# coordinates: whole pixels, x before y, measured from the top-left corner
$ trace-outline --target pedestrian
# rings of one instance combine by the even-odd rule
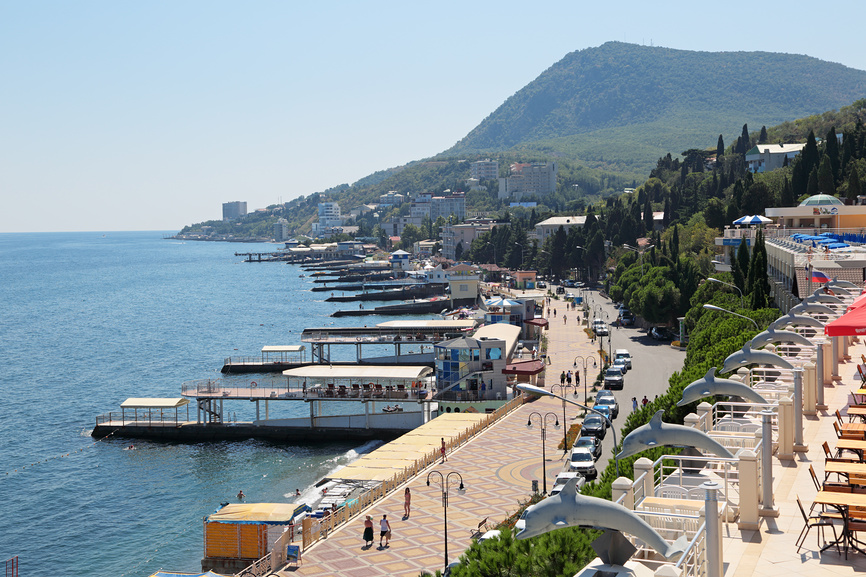
[[[560,382],[561,386],[564,386],[566,379],[566,374],[563,370],[560,376]]]
[[[636,398],[637,397],[632,397],[632,402],[633,412],[635,412],[638,408],[638,402]]]
[[[641,402],[644,407],[648,404],[649,401],[646,395],[645,394]]]
[[[404,494],[404,520],[409,518],[410,514],[411,496],[410,488],[406,487]]]
[[[380,521],[380,548],[387,548],[389,541],[391,537],[391,530],[390,525],[387,519],[387,515],[383,515],[382,519]],[[385,542],[383,547],[382,541],[384,537]]]
[[[372,547],[374,540],[374,533],[372,517],[367,514],[364,524],[363,538],[365,542],[365,547]]]
[[[572,371],[570,370],[569,369],[566,375],[566,381],[568,386],[571,386],[572,382]]]
[[[563,317],[563,321],[564,325],[567,324],[567,315],[564,314]]]
[[[580,376],[578,371],[576,371],[574,373],[576,387],[580,385]]]
[[[447,459],[446,456],[446,445],[444,439],[445,438],[441,438],[441,443],[440,452],[442,459],[443,464]]]
[[[557,315],[557,312],[555,308],[553,310],[553,315],[555,319]]]

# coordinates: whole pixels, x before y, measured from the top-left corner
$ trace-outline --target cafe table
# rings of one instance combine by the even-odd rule
[[[848,528],[848,513],[850,507],[862,507],[866,508],[866,494],[854,493],[846,493],[822,490],[818,492],[814,500],[814,504],[828,505],[837,509],[842,513],[843,517],[842,537],[838,542],[828,543],[822,549],[822,551],[838,544],[844,545],[847,559],[847,551],[849,546],[859,552],[865,553],[857,547],[852,533]]]

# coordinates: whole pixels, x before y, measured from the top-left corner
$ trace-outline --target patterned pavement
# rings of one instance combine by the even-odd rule
[[[517,510],[520,502],[530,497],[532,480],[542,478],[541,436],[537,417],[533,417],[533,429],[525,428],[530,413],[553,411],[561,420],[562,404],[557,399],[541,398],[520,407],[449,455],[446,462],[435,465],[407,484],[412,494],[411,516],[403,520],[403,487],[396,491],[312,547],[305,554],[299,567],[286,570],[283,575],[372,577],[377,576],[417,576],[424,570],[432,572],[444,568],[444,515],[437,475],[432,475],[430,487],[426,485],[427,472],[437,471],[444,475],[453,471],[461,474],[466,490],[464,496],[457,493],[457,484],[452,482],[448,510],[448,559],[454,562],[471,543],[471,530],[487,517],[494,524]],[[556,384],[561,371],[570,369],[575,355],[591,353],[594,347],[576,322],[577,311],[568,311],[568,324],[551,318],[550,328],[546,332],[551,363],[546,374],[556,376]],[[563,431],[553,429],[552,423],[548,426],[545,446],[548,489],[565,464],[563,453],[557,448]],[[393,536],[387,549],[378,549],[378,523],[384,513],[388,515]],[[362,539],[363,519],[367,514],[373,517],[377,540],[372,548],[366,548]],[[567,417],[570,424],[575,416],[576,407],[568,406]],[[553,300],[559,316],[565,309],[565,304]]]

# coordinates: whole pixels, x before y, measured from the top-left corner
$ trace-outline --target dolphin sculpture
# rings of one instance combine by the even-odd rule
[[[823,287],[813,292],[813,294],[801,299],[805,302],[819,302],[835,304],[843,304],[842,300],[832,295],[825,293]]]
[[[752,349],[750,347],[747,342],[742,349],[728,356],[725,360],[720,373],[730,373],[742,367],[753,364],[764,365],[772,365],[787,369],[794,369],[793,365],[778,355],[769,351]]]
[[[825,324],[819,320],[809,316],[803,315],[799,315],[789,312],[789,313],[780,317],[771,323],[770,327],[777,329],[790,325],[795,325],[819,328],[823,328]]]
[[[855,284],[851,282],[834,278],[833,280],[828,283],[831,288],[835,288],[837,287],[849,289],[860,290],[860,288]]]
[[[767,401],[759,393],[743,383],[735,380],[715,378],[716,367],[712,367],[706,374],[704,378],[694,381],[684,389],[682,399],[678,402],[678,406],[683,406],[708,396],[717,395],[737,396],[755,403],[767,404]]]
[[[771,326],[767,330],[755,336],[748,344],[751,349],[757,349],[768,344],[781,343],[785,343],[796,344],[804,346],[814,346],[812,342],[804,336],[792,331],[776,330]]]
[[[814,302],[802,302],[792,308],[787,312],[797,314],[824,314],[834,316],[837,314],[834,310],[824,305]]]
[[[518,525],[523,525],[516,535],[516,539],[527,539],[557,529],[567,527],[588,527],[613,530],[632,535],[651,547],[666,559],[670,559],[684,552],[688,545],[687,537],[683,536],[670,544],[645,521],[623,506],[604,499],[582,495],[576,491],[577,478],[567,481],[560,493],[527,507]]]
[[[700,430],[682,425],[670,424],[662,422],[663,411],[659,410],[652,418],[649,423],[635,429],[623,439],[621,452],[617,455],[618,459],[634,455],[648,448],[659,446],[692,447],[705,450],[723,458],[734,458],[733,454],[722,445]]]

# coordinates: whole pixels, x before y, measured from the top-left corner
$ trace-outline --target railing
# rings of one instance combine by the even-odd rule
[[[96,425],[110,425],[120,422],[127,426],[179,426],[179,424],[186,421],[173,411],[160,414],[160,410],[153,410],[149,411],[140,409],[137,411],[131,410],[127,412],[117,411],[113,411],[96,416]]]
[[[706,540],[706,522],[700,526],[689,544],[687,549],[675,566],[679,570],[681,577],[705,577],[707,573]]]
[[[229,357],[224,359],[224,365],[237,366],[241,366],[250,365],[255,366],[269,364],[301,364],[306,362],[305,355],[299,354],[294,354],[290,356],[282,356],[278,358],[266,356],[253,356]]]
[[[235,574],[238,577],[263,577],[271,572],[271,553],[268,554],[257,560],[241,571]]]
[[[6,577],[18,577],[19,560],[18,556],[14,556],[6,560],[5,564],[6,570]]]
[[[691,474],[706,469],[711,470],[722,486],[719,499],[734,506],[739,503],[739,472],[737,466],[739,460],[725,458],[704,456],[694,457],[679,455],[664,455],[653,463],[653,488],[655,496],[682,499],[691,499],[702,502],[705,490],[699,487],[706,479],[702,476]]]
[[[395,344],[411,342],[433,343],[460,337],[465,334],[457,330],[446,330],[442,329],[432,330],[421,329],[417,328],[389,328],[369,329],[325,330],[307,329],[302,333],[301,341],[311,343],[341,343],[352,342],[360,344]]]
[[[714,404],[709,414],[711,419],[706,430],[709,434],[715,431],[740,432],[753,432],[760,429],[762,421],[762,411],[767,410],[773,411],[772,422],[773,440],[778,439],[778,406],[774,404],[746,403],[729,402],[718,402]]]

